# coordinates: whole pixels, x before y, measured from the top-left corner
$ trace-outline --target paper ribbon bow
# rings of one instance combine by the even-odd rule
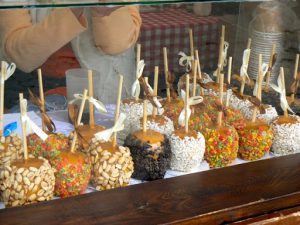
[[[1,83],[4,83],[4,81],[8,80],[14,73],[16,69],[16,64],[14,63],[8,64],[8,63],[4,61],[4,65],[6,69],[5,68],[6,72],[4,79],[5,80],[1,79]],[[1,70],[3,69],[2,67]]]
[[[161,108],[162,106],[160,102],[158,101],[157,96],[154,96],[154,91],[151,86],[147,83],[147,88],[150,95],[149,97],[152,98],[154,103],[157,108]]]
[[[188,99],[187,108],[187,116],[189,120],[191,113],[191,111],[190,106],[199,104],[199,103],[203,102],[203,97],[201,96],[193,96],[195,97],[191,97]],[[185,109],[183,109],[180,114],[178,120],[178,124],[181,126],[185,126]],[[186,94],[184,90],[181,90],[181,95],[185,103],[185,98]]]
[[[54,123],[49,116],[45,110],[43,109],[42,104],[42,103],[39,97],[38,97],[30,90],[28,90],[30,97],[30,101],[39,108],[42,118],[46,126],[48,131],[50,132],[54,132],[56,131],[56,127]]]
[[[8,124],[4,127],[3,136],[5,137],[9,136],[11,133],[17,129],[17,122],[13,122]]]
[[[78,106],[74,104],[68,104],[68,115],[69,119],[73,125],[74,127],[74,132],[76,132],[78,137],[78,142],[85,148],[87,148],[89,144],[89,142],[79,131],[77,123],[77,120],[79,112]]]
[[[179,60],[179,65],[184,67],[186,68],[186,72],[189,72],[191,70],[192,66],[192,60],[194,60],[194,57],[192,56],[188,56],[183,52],[181,51],[177,54],[180,56],[181,56]]]
[[[87,100],[95,106],[99,112],[107,113],[107,111],[105,105],[100,101],[92,97],[87,97]],[[74,99],[69,102],[69,104],[73,104],[75,102],[79,100],[82,100],[83,99],[83,95],[81,94],[74,94]]]
[[[124,122],[126,118],[126,115],[124,113],[120,113],[120,115],[118,119],[113,127],[99,132],[94,135],[95,137],[98,141],[109,141],[113,133],[120,131],[124,129]]]
[[[158,101],[157,96],[154,96],[153,93],[154,92],[151,86],[147,83],[143,77],[140,77],[139,80],[141,86],[142,84],[142,87],[145,93],[145,98],[149,100],[154,107],[161,108],[162,106],[160,102]]]
[[[173,85],[174,81],[175,81],[175,77],[174,74],[169,71],[168,72],[167,78],[166,85],[170,90],[170,97],[174,99],[178,98],[177,93]]]
[[[291,108],[290,107],[287,101],[286,96],[286,90],[281,80],[281,78],[279,75],[278,78],[277,82],[278,86],[277,86],[274,84],[270,84],[270,85],[274,90],[280,94],[280,105],[283,111],[286,111],[287,110],[294,114],[295,114]]]
[[[44,141],[48,138],[48,135],[42,130],[28,117],[26,112],[27,110],[27,100],[25,99],[24,98],[21,102],[21,112],[24,112],[22,113],[21,114],[21,121],[26,124],[26,132],[29,134],[32,131],[36,134]],[[27,134],[23,134],[26,135],[28,135]]]
[[[243,60],[242,65],[240,69],[240,75],[241,77],[243,82],[246,82],[246,78],[248,82],[249,80],[250,82],[250,78],[249,78],[247,70],[248,70],[248,65],[249,61],[250,53],[251,50],[249,49],[245,49],[243,53]]]
[[[142,76],[145,65],[144,60],[140,60],[138,63],[136,73],[136,78],[137,78],[134,82],[132,86],[131,94],[133,98],[139,98],[141,88],[140,85],[139,78],[143,77]]]
[[[229,45],[229,43],[225,41],[224,44],[222,57],[224,58],[222,59],[223,65],[221,66],[226,66],[227,64],[227,56]]]
[[[263,63],[262,66],[262,80],[263,80],[268,71],[269,67],[267,63]],[[253,91],[253,96],[257,96],[258,82],[259,77],[258,75],[259,75],[258,73],[256,80],[255,85]]]
[[[219,70],[223,69],[221,68],[227,65],[227,56],[229,45],[229,43],[225,41],[223,46],[222,57],[221,55],[222,59],[220,61],[220,65],[219,63],[217,69],[213,72],[213,76],[216,77],[217,77],[218,68]]]

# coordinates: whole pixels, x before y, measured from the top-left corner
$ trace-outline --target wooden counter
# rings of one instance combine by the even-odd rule
[[[65,224],[74,224],[78,225],[93,224],[158,224],[165,223],[198,224],[213,224],[228,223],[243,220],[249,217],[255,217],[278,210],[282,210],[300,205],[300,154],[253,162],[179,177],[167,179],[106,191],[93,193],[60,200],[56,200],[20,207],[0,210],[0,224],[28,224],[32,225]]]

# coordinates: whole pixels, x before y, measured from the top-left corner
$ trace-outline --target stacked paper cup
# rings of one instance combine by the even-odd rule
[[[261,54],[263,55],[263,62],[269,63],[271,53],[273,44],[275,44],[276,48],[275,53],[277,53],[277,57],[275,65],[273,67],[270,79],[271,84],[272,83],[276,83],[279,72],[280,62],[281,62],[284,43],[284,33],[282,32],[263,32],[252,29],[252,43],[250,60],[249,69],[249,75],[252,79],[256,79],[258,74],[258,55]]]

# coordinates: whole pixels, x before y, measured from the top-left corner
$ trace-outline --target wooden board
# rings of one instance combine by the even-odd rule
[[[287,208],[300,204],[300,154],[259,161],[218,169],[167,179],[106,191],[92,193],[60,200],[56,200],[20,207],[0,210],[0,224],[28,224],[32,225],[69,224],[160,224],[165,223],[198,224],[219,224],[225,222],[232,222],[261,215],[273,211]]]

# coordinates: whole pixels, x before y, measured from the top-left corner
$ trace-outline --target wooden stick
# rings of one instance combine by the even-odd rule
[[[246,48],[249,49],[251,48],[252,40],[251,38],[248,38],[247,44]]]
[[[164,47],[163,50],[164,65],[164,69],[165,77],[166,87],[167,101],[169,102],[171,101],[170,92],[170,88],[168,82],[168,75],[169,71],[168,66],[167,49],[168,48]]]
[[[295,65],[294,72],[293,76],[294,80],[297,80],[297,76],[299,63],[299,54],[297,54],[296,57]],[[291,96],[292,100],[293,102],[295,98],[295,96],[294,92]]]
[[[88,93],[90,98],[93,98],[93,72],[92,70],[88,70]],[[89,102],[89,122],[90,128],[94,128],[95,126],[94,110],[94,106],[92,102]]]
[[[231,72],[232,68],[232,57],[229,57],[228,66],[227,82],[229,85],[231,82],[231,74],[232,70]],[[229,105],[229,99],[230,101],[229,94],[229,87],[227,90],[226,97],[226,101],[225,106],[228,107]]]
[[[147,100],[145,99],[143,103],[143,132],[146,132],[147,130]]]
[[[257,84],[257,89],[256,96],[260,101],[261,99],[261,94],[262,78],[262,54],[259,54],[259,58],[258,71]],[[251,120],[254,124],[256,121],[256,120],[258,109],[257,107],[254,107],[252,115],[252,120]]]
[[[136,65],[138,65],[138,64],[141,59],[141,44],[137,44],[137,51],[136,55],[137,53],[136,58]]]
[[[201,65],[200,61],[199,54],[198,50],[195,50],[195,57],[198,62],[197,70],[198,72],[198,78],[201,79],[202,79]]]
[[[77,126],[79,126],[80,125],[83,113],[86,99],[87,99],[87,93],[88,93],[87,89],[84,89],[83,98],[81,103],[79,112],[77,120]],[[77,140],[77,134],[78,133],[74,132],[74,135],[71,146],[71,153],[75,153],[75,147]]]
[[[199,61],[197,60],[195,60],[194,68],[193,73],[193,88],[192,95],[193,97],[196,96],[196,86],[197,82],[196,84],[197,73],[197,69],[196,69],[198,65]]]
[[[221,32],[220,40],[219,51],[218,66],[218,67],[220,70],[221,73],[223,69],[224,58],[223,60],[224,41],[225,43],[225,27],[226,26],[222,25]],[[217,82],[219,82],[219,77],[217,77]]]
[[[155,66],[154,77],[154,85],[153,92],[154,96],[157,96],[158,94],[158,83],[159,67],[157,66]],[[157,107],[154,107],[153,105],[153,110],[152,114],[154,118],[157,115],[158,111]]]
[[[3,135],[3,131],[4,127],[3,128],[4,122],[3,123],[4,119],[4,91],[6,72],[7,74],[5,63],[3,60],[1,63],[1,79],[0,77],[1,83],[1,91],[0,114],[0,137],[4,136]]]
[[[220,84],[219,89],[219,96],[220,104],[223,105],[223,98],[224,82],[224,75],[223,73],[219,73],[220,82],[218,83]],[[222,112],[218,112],[218,117],[217,122],[218,126],[222,126],[222,122],[223,112],[221,111]]]
[[[189,31],[189,35],[190,49],[190,55],[193,56],[194,52],[194,44],[193,35],[193,31],[190,27]]]
[[[269,62],[269,68],[273,67],[272,66],[273,59],[276,49],[276,43],[273,43],[270,57]],[[270,76],[271,78],[272,69],[269,69],[271,70],[267,72],[266,79],[266,86],[265,88],[267,92],[269,90]]]
[[[197,69],[198,73],[198,77],[201,81],[202,77],[202,75],[201,66],[199,54],[198,50],[195,50],[195,55],[196,59],[198,62]],[[200,93],[203,97],[204,95],[204,90],[200,85]]]
[[[189,35],[190,49],[190,56],[194,56],[194,44],[193,35],[193,31],[190,27],[189,31]],[[194,63],[194,58],[192,61],[192,72],[193,74],[194,65],[195,61]]]
[[[284,88],[285,86],[285,81],[284,68],[282,67],[280,67],[280,76],[281,82],[283,86]],[[287,117],[288,117],[288,111],[286,108],[284,111],[284,116]]]
[[[44,94],[43,87],[42,72],[40,68],[37,70],[38,74],[38,78],[39,88],[39,93],[41,102],[41,106],[43,113],[45,110],[45,103]],[[43,114],[41,115],[42,123],[42,129],[45,133],[46,131],[46,127]]]
[[[224,41],[223,37],[220,37],[220,40],[219,53],[218,68],[217,69],[221,71],[217,72],[217,81],[219,84],[219,79],[218,74],[220,74],[222,69],[223,62],[222,61],[223,55]]]
[[[121,100],[122,94],[123,78],[122,74],[121,76],[120,74],[119,78],[118,93],[116,106],[115,115],[115,125],[118,119],[119,119],[120,109]],[[116,146],[117,142],[117,132],[115,132],[113,138],[112,142],[114,147]]]
[[[26,128],[26,123],[22,121],[22,115],[26,116],[27,114],[26,109],[24,110],[22,105],[23,97],[23,93],[19,93],[20,108],[21,122],[23,138],[23,143],[24,159],[27,160],[28,158],[28,150],[27,145]]]
[[[185,131],[187,134],[189,129],[188,124],[189,120],[188,115],[188,108],[189,92],[189,74],[187,74],[186,77],[186,88],[185,93],[186,91],[185,98],[185,103],[184,108],[185,106]]]
[[[244,94],[244,90],[246,82],[243,78],[240,89],[240,94],[243,95]],[[250,51],[250,53],[246,59],[247,66],[249,63],[251,51],[251,48]],[[248,65],[246,69],[247,71],[248,69]]]

